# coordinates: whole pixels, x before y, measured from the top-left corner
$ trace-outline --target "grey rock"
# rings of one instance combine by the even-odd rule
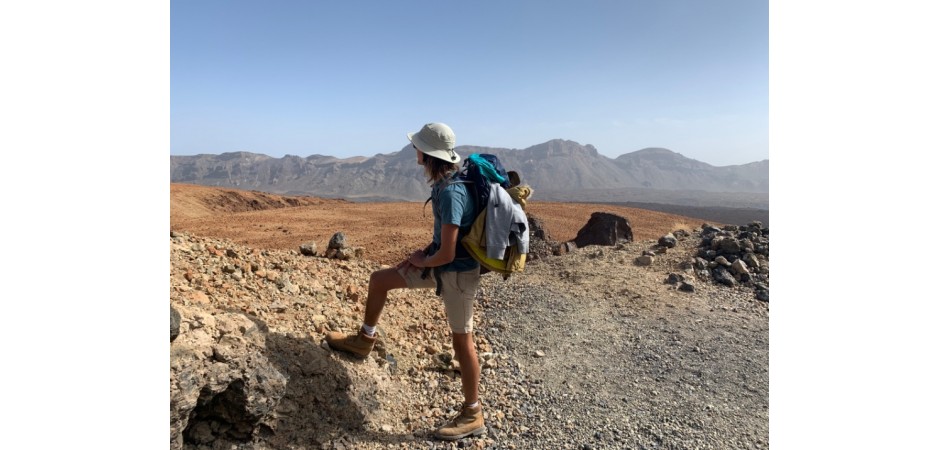
[[[287,380],[265,356],[263,338],[259,338],[249,319],[241,314],[220,314],[215,316],[216,326],[228,332],[219,340],[197,339],[197,333],[182,343],[177,339],[176,345],[184,345],[189,351],[177,354],[171,353],[170,402],[170,449],[181,449],[185,441],[205,444],[221,439],[227,441],[246,441],[257,433],[262,421],[269,418],[287,391]],[[212,358],[201,358],[205,353]]]
[[[757,290],[756,292],[756,296],[757,300],[765,302],[769,302],[769,290]]]
[[[713,269],[712,274],[715,280],[716,281],[727,286],[735,286],[736,282],[732,274],[723,266],[720,266]]]
[[[685,277],[683,275],[674,273],[669,273],[666,278],[665,283],[670,284],[677,284],[682,282],[685,281]]]
[[[734,274],[739,275],[745,274],[749,274],[747,266],[743,260],[739,259],[731,264],[731,269]]]
[[[761,265],[760,261],[756,254],[752,253],[746,253],[742,258],[745,264],[746,264],[751,268],[756,269],[760,269]]]
[[[318,248],[316,242],[311,242],[300,245],[299,251],[302,255],[309,256],[317,256],[317,252]]]
[[[666,235],[659,238],[658,243],[661,246],[668,248],[674,248],[677,243],[677,238],[671,233]]]
[[[328,249],[340,249],[346,247],[346,235],[342,232],[336,232],[331,238],[328,244]]]

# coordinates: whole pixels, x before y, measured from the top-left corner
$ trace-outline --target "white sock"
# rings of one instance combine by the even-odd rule
[[[475,408],[479,403],[479,401],[477,401],[472,404],[466,405],[467,408]]]
[[[364,323],[363,323],[361,328],[366,335],[371,337],[374,336],[375,332],[375,328],[374,326],[370,326]]]

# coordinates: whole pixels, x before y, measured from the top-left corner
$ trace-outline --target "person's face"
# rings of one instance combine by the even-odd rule
[[[418,165],[424,165],[423,162],[423,155],[424,155],[421,151],[417,149],[417,148],[413,143],[413,148],[414,148],[416,152],[417,162]]]

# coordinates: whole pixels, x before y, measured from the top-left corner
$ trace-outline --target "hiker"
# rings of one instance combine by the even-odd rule
[[[455,136],[450,127],[442,123],[428,123],[416,133],[406,133],[416,152],[417,164],[422,166],[432,190],[431,195],[434,223],[432,243],[425,250],[417,250],[395,267],[376,271],[370,277],[366,307],[362,326],[356,334],[346,335],[340,332],[329,332],[325,338],[331,348],[365,358],[371,352],[377,338],[376,327],[390,290],[405,288],[435,288],[442,298],[447,319],[451,328],[453,349],[460,366],[464,402],[457,416],[434,432],[438,439],[451,440],[484,433],[485,429],[479,394],[480,369],[473,338],[473,305],[480,279],[479,264],[458,244],[459,239],[474,221],[474,201],[465,184],[449,182],[458,170],[461,157],[454,151]]]

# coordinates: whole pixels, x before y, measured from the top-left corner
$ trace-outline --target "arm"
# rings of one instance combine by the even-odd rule
[[[459,229],[457,225],[451,224],[443,224],[441,231],[441,247],[437,252],[429,256],[425,256],[422,250],[416,251],[409,257],[408,262],[417,267],[434,267],[450,263],[454,259],[456,252],[457,238]]]
[[[411,262],[412,258],[416,255],[423,256],[428,249],[433,243],[433,242],[427,246],[423,249],[417,250],[396,265],[396,269],[401,269],[401,268],[410,266],[415,267]]]

